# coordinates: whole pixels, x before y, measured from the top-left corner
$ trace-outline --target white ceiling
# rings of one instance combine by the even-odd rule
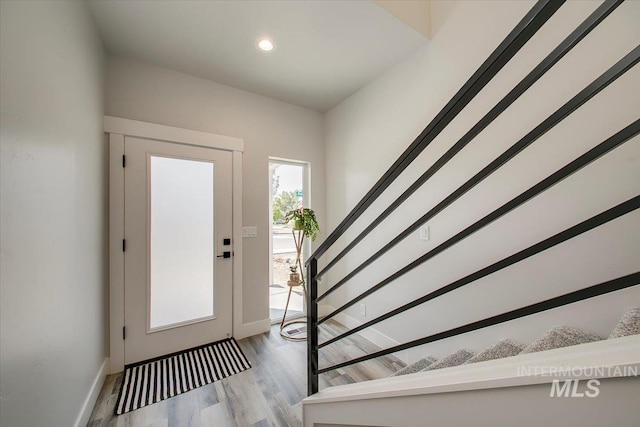
[[[89,4],[107,50],[111,53],[134,58],[252,92],[320,111],[326,111],[357,91],[386,70],[427,42],[426,38],[371,1],[352,0],[300,1],[202,1],[180,0],[151,1],[135,0],[90,0]],[[267,55],[255,48],[256,40],[264,35],[273,38],[277,48]]]

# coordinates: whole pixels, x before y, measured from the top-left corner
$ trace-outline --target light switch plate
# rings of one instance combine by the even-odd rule
[[[429,226],[424,226],[420,228],[419,231],[420,240],[427,241],[428,241],[430,237],[430,233]]]
[[[243,238],[253,238],[257,237],[257,227],[255,226],[246,226],[248,227],[243,227]]]

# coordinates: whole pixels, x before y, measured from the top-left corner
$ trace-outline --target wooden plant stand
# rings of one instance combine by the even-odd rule
[[[290,274],[290,279],[287,283],[289,290],[283,317],[280,326],[280,334],[284,339],[292,341],[306,341],[306,333],[295,337],[288,335],[284,329],[287,326],[294,324],[306,324],[306,318],[298,319],[287,321],[286,318],[292,292],[294,287],[302,286],[303,292],[303,312],[306,301],[306,297],[307,293],[305,283],[302,260],[302,250],[304,239],[304,234],[302,230],[293,230],[292,233],[296,248],[297,255],[295,264],[298,268],[300,273],[294,273]]]

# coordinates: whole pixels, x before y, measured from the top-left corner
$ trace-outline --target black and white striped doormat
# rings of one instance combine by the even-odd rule
[[[114,413],[119,415],[155,403],[238,373],[250,368],[251,365],[233,337],[219,341],[158,358],[126,366],[120,391]]]

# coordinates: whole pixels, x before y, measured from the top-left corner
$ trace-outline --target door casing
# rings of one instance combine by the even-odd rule
[[[242,139],[115,117],[104,116],[104,130],[108,134],[109,150],[109,267],[110,363],[109,373],[121,372],[124,368],[124,342],[123,337],[124,317],[124,254],[122,246],[124,235],[124,170],[123,166],[124,142],[126,136],[143,138],[228,151],[232,152],[232,209],[233,225],[232,237],[234,245],[233,269],[233,298],[232,333],[237,339],[248,335],[243,325],[242,300],[242,154],[245,146]]]

